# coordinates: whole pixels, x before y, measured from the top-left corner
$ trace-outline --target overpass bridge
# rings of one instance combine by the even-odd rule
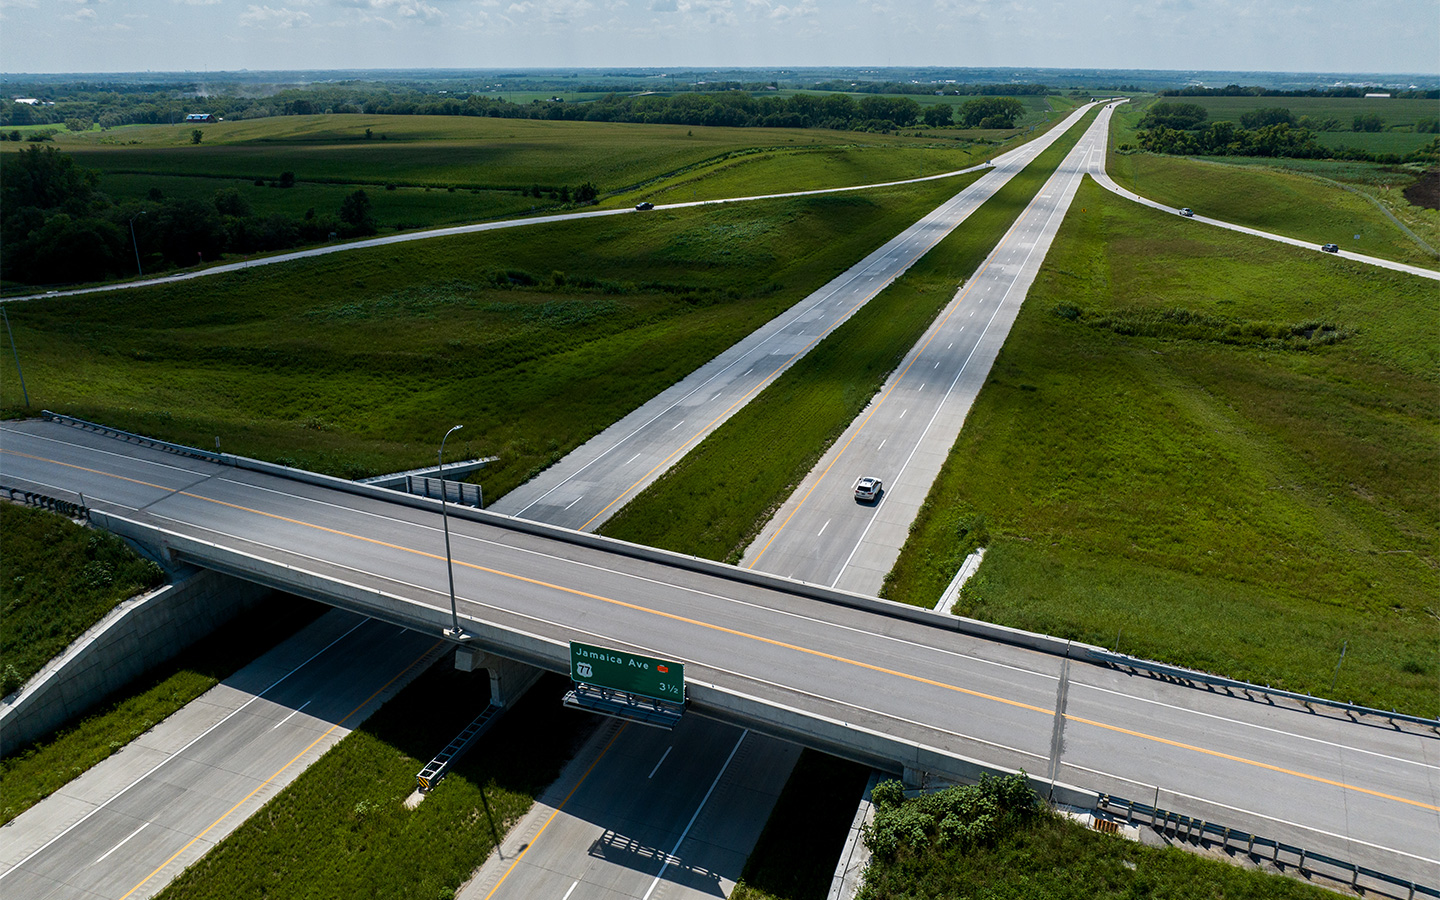
[[[1440,739],[1432,722],[1348,715],[1190,686],[1109,665],[1106,651],[508,517],[465,509],[450,513],[459,615],[480,649],[526,665],[568,672],[571,639],[685,662],[692,710],[892,771],[968,780],[989,767],[1027,770],[1062,802],[1091,807],[1102,792],[1186,813],[1430,884],[1440,883]],[[117,439],[57,422],[32,420],[0,428],[0,483],[84,501],[95,523],[185,562],[231,574],[437,636],[451,623],[438,502],[239,458]]]

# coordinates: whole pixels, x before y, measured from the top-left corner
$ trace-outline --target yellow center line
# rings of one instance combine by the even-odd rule
[[[628,722],[622,724],[600,753],[562,801],[552,812],[535,835],[522,849],[514,861],[491,890],[485,896],[484,900],[490,900],[528,852],[538,841],[545,831],[590,775],[628,725]],[[498,844],[496,850],[500,849]]]
[[[1055,714],[1053,710],[834,654],[598,594],[456,559],[454,564],[499,577],[716,632],[912,682],[1049,716]],[[1150,741],[1353,791],[1429,810],[1440,812],[1440,806],[1396,796],[1370,789],[1157,736],[1067,714],[1067,720]],[[184,491],[176,491],[184,496],[374,545],[437,560],[445,558],[440,555]],[[104,475],[108,473],[41,457],[16,454],[62,466]],[[123,476],[111,476],[136,483],[146,484]]]
[[[353,709],[343,718],[334,724],[274,773],[173,854],[164,862],[119,899],[127,900],[166,867],[258,793],[277,779],[296,762],[373,700],[445,642],[437,640],[419,656]]]

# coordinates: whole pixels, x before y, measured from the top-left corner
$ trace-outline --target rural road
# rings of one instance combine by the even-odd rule
[[[778,581],[750,584],[740,576],[695,571],[573,540],[525,533],[501,516],[450,519],[460,612],[476,635],[522,635],[558,648],[575,639],[685,662],[696,712],[711,710],[696,695],[751,698],[743,702],[835,722],[898,742],[1041,773],[1051,763],[1060,658],[956,633],[944,617],[910,609],[887,616],[858,605],[818,602]],[[1424,726],[1370,724],[1093,666],[1071,664],[1057,780],[1158,805],[1434,884],[1440,876],[1440,738]],[[270,475],[186,458],[49,422],[27,421],[0,425],[0,475],[7,482],[69,497],[82,490],[92,509],[269,559],[295,573],[335,577],[439,621],[449,611],[438,512]],[[700,850],[681,846],[682,863]]]
[[[594,530],[677,461],[959,225],[983,203],[1070,128],[1091,108],[1086,104],[1038,139],[996,158],[993,169],[842,274],[567,455],[561,460],[490,506],[495,511],[586,531]]]

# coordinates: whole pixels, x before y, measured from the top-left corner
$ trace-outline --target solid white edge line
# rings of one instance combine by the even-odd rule
[[[0,880],[16,872],[28,861],[55,843],[160,769],[181,756],[184,752],[300,670],[371,620],[363,617],[360,622],[346,631],[281,677],[181,747],[167,756],[148,771],[92,809],[79,819],[16,863],[8,870],[0,874]]]
[[[742,733],[698,806],[667,857],[659,872],[641,900],[649,900],[672,861],[678,859],[676,855],[701,812],[704,808],[744,740],[749,733],[749,729],[745,729]]]

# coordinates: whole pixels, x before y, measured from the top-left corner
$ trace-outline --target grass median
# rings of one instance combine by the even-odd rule
[[[952,195],[965,181],[948,180],[873,191],[621,216],[375,248],[163,286],[12,304],[9,313],[32,404],[164,439],[226,450],[350,478],[432,464],[439,436],[457,421],[467,426],[450,448],[457,455],[502,457],[482,475],[487,499],[498,497],[801,299]],[[9,415],[22,415],[13,359],[0,361],[0,403]]]
[[[1440,668],[1435,508],[1440,508],[1440,384],[1440,309],[1432,282],[1188,223],[1116,198],[1086,181],[886,585],[885,597],[931,606],[957,569],[978,524],[992,536],[986,561],[962,594],[955,612],[1262,683],[1434,717]]]
[[[599,529],[604,535],[734,563],[777,508],[856,417],[953,296],[957,286],[975,271],[1089,124],[1093,111],[995,194],[965,222],[698,445]]]
[[[479,713],[488,699],[488,673],[460,673],[443,661],[430,668],[162,891],[159,898],[231,900],[236,897],[452,897],[578,748],[595,719],[560,708],[557,696],[564,683],[550,675],[531,690],[414,810],[404,805],[420,768]]]

